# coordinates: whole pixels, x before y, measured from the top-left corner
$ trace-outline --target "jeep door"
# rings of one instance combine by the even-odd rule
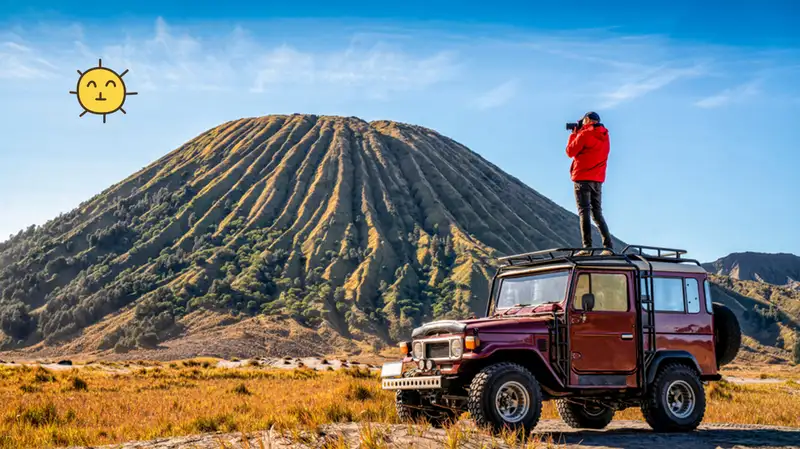
[[[624,270],[599,270],[597,271],[579,271],[573,278],[573,288],[569,306],[571,367],[573,372],[571,376],[573,385],[592,386],[626,386],[627,376],[635,373],[637,365],[637,343],[635,307],[631,300],[634,293],[632,272]],[[592,294],[594,298],[594,305],[592,309],[585,308],[582,300],[586,294]],[[591,303],[587,297],[587,307]]]

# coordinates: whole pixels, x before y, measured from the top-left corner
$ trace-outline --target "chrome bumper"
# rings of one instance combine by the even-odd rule
[[[406,378],[384,379],[382,381],[382,389],[387,390],[409,390],[432,389],[439,389],[442,387],[441,380],[441,376],[426,376],[424,377],[414,377]]]

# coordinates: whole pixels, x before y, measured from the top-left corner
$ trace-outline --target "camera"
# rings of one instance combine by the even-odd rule
[[[582,119],[581,121],[575,122],[570,122],[566,123],[566,130],[574,130],[572,129],[579,130],[582,126]]]

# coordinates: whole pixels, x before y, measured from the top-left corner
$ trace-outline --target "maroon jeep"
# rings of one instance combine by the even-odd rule
[[[684,250],[631,245],[611,255],[598,255],[603,248],[589,249],[587,255],[576,255],[585,248],[554,249],[504,257],[493,280],[485,318],[456,321],[435,321],[412,330],[411,341],[400,343],[403,361],[384,364],[381,372],[383,389],[396,390],[396,408],[400,419],[415,421],[420,417],[437,426],[466,412],[479,426],[498,431],[505,427],[530,432],[539,422],[543,400],[555,399],[561,419],[574,428],[604,429],[618,410],[639,406],[648,424],[656,431],[687,431],[695,429],[703,419],[705,408],[704,382],[722,379],[717,369],[733,360],[739,349],[741,338],[739,324],[730,309],[712,301],[706,272],[696,260],[683,258]]]

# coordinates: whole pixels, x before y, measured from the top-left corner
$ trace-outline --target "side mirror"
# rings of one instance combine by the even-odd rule
[[[582,310],[586,312],[592,311],[595,305],[595,296],[591,293],[585,293],[581,298]]]

